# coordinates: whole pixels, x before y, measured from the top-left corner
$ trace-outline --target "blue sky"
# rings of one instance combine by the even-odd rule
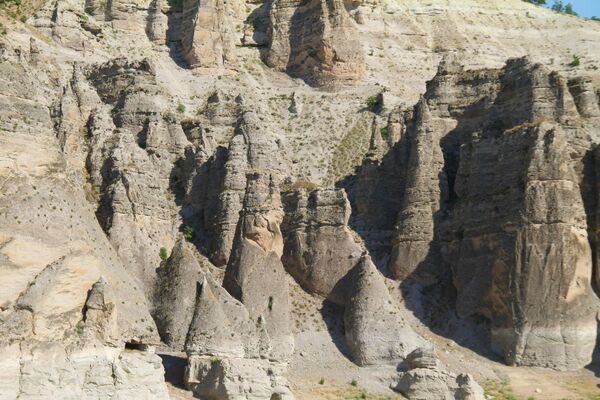
[[[563,4],[571,3],[574,9],[579,15],[587,17],[597,16],[600,17],[600,0],[563,0]],[[549,6],[554,5],[554,0],[546,0]]]

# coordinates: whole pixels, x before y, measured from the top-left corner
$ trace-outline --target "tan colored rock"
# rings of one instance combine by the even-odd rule
[[[244,199],[244,203],[231,258],[227,267],[223,286],[246,307],[252,320],[256,322],[263,321],[272,347],[269,359],[286,360],[293,351],[293,339],[291,330],[289,290],[286,273],[281,262],[282,238],[279,226],[283,217],[278,186],[272,175],[263,173],[250,173]]]
[[[362,253],[360,245],[355,243],[348,225],[351,209],[344,190],[317,190],[310,192],[300,189],[284,195],[286,213],[283,228],[285,235],[285,245],[282,260],[286,269],[306,291],[328,298],[338,304],[345,304],[347,287],[342,280],[357,263]]]
[[[330,86],[350,84],[360,80],[364,73],[364,58],[357,32],[345,8],[342,0],[313,0],[306,2],[295,0],[275,0],[270,7],[269,48],[266,58],[267,64],[272,67],[286,72],[292,76],[301,78],[313,86]]]
[[[204,271],[193,252],[189,243],[180,237],[167,260],[157,271],[156,287],[154,294],[154,305],[153,316],[156,322],[162,341],[176,351],[183,350],[192,319],[196,298],[197,283],[204,275]]]
[[[404,359],[414,350],[427,344],[424,340],[411,329],[401,318],[399,311],[393,304],[383,277],[373,264],[369,256],[363,256],[357,265],[350,273],[349,279],[352,283],[349,289],[344,315],[345,338],[351,352],[353,361],[361,366],[383,364],[396,364]]]
[[[182,24],[180,28],[181,42],[183,56],[191,68],[220,68],[231,65],[235,60],[234,22],[230,19],[228,7],[230,2],[223,0],[184,0],[183,7]]]

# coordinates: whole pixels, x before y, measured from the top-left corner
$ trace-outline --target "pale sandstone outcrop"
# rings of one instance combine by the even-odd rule
[[[244,199],[244,204],[238,226],[233,252],[225,273],[224,286],[232,295],[240,300],[248,310],[250,317],[253,321],[263,320],[266,332],[270,338],[272,350],[269,359],[287,359],[293,350],[293,337],[291,331],[289,295],[287,275],[280,259],[283,251],[283,240],[280,228],[283,215],[278,187],[272,175],[264,173],[250,173]],[[266,275],[269,279],[265,280]]]
[[[181,44],[183,56],[190,67],[219,68],[230,65],[235,61],[235,41],[234,37],[235,29],[234,23],[229,14],[230,2],[223,0],[183,0],[182,24],[180,28]]]
[[[403,321],[399,311],[393,303],[383,277],[373,264],[369,256],[363,256],[357,265],[350,273],[349,279],[352,283],[349,288],[344,314],[345,337],[354,362],[361,366],[382,364],[397,363],[403,360],[410,353],[417,348],[426,346],[427,342],[418,335]]]
[[[202,278],[204,272],[193,251],[190,244],[181,236],[176,243],[168,259],[157,270],[156,288],[154,294],[154,308],[152,313],[157,325],[162,341],[172,348],[179,351],[183,350],[187,334],[192,320],[196,297],[196,289],[197,281]]]
[[[412,352],[407,359],[408,370],[399,373],[398,381],[393,383],[391,387],[410,400],[484,400],[486,397],[483,390],[470,374],[461,374],[457,375],[446,371],[442,369],[432,349],[423,349],[419,348]]]
[[[289,298],[287,278],[280,259],[283,248],[283,240],[279,226],[282,216],[279,191],[271,175],[262,173],[249,173],[232,256],[225,272],[224,288],[218,285],[208,274],[199,286],[194,315],[185,345],[188,356],[188,366],[186,370],[186,385],[198,395],[224,399],[232,398],[251,399],[276,398],[289,399],[293,398],[284,378],[285,363],[293,352],[293,337],[291,331]]]
[[[331,86],[341,84],[351,84],[361,79],[365,71],[364,57],[357,31],[345,8],[342,0],[313,0],[306,2],[295,0],[274,0],[270,5],[269,46],[266,61],[269,66],[284,71],[293,76],[302,78],[311,85],[320,86]]]
[[[250,110],[242,104],[242,109],[235,135],[231,139],[223,172],[221,176],[220,189],[216,203],[216,210],[209,218],[215,239],[212,245],[211,260],[217,267],[224,267],[229,261],[243,204],[247,183],[247,172],[271,170],[276,180],[280,178],[282,165],[271,154],[277,154],[280,145],[276,136],[269,134],[263,118],[254,110]]]
[[[346,290],[343,279],[357,263],[362,253],[361,246],[355,242],[347,225],[350,217],[350,207],[345,192],[341,190],[316,190],[308,193],[304,188],[285,194],[284,199],[286,212],[282,228],[284,232],[285,244],[282,260],[286,269],[307,291],[327,298],[339,304],[345,304]]]
[[[163,45],[167,43],[168,19],[167,15],[163,12],[163,0],[152,0],[149,7],[146,29],[146,34],[151,41],[159,45]]]

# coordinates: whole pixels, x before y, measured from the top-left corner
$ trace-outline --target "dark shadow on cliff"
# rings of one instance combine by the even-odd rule
[[[597,243],[598,219],[597,210],[598,204],[597,189],[598,173],[596,170],[596,163],[599,161],[595,159],[594,154],[597,148],[597,145],[592,149],[587,151],[582,158],[583,168],[583,179],[580,185],[580,191],[584,206],[586,217],[588,237],[592,253],[592,286],[597,296],[600,297],[600,288],[597,286],[594,278],[598,272],[597,257],[598,256],[596,247]]]
[[[334,184],[337,189],[344,189],[347,194],[352,210],[349,225],[362,239],[377,268],[386,276],[391,276],[387,267],[388,257],[391,250],[390,243],[400,208],[405,185],[408,155],[408,139],[405,135],[387,151],[381,160],[372,160],[366,157],[361,166],[357,167],[353,175],[349,175]]]
[[[190,68],[187,62],[183,57],[181,53],[181,47],[180,28],[182,20],[183,4],[183,0],[168,0],[170,8],[169,12],[166,17],[168,17],[166,39],[166,44],[169,49],[169,55],[174,62],[181,68]]]
[[[336,304],[328,300],[324,300],[320,312],[329,334],[334,344],[343,356],[350,360],[351,360],[350,351],[347,344],[345,336],[344,317],[344,307]]]
[[[196,146],[195,151],[188,147],[184,157],[176,161],[170,173],[170,191],[173,195],[182,221],[178,231],[188,234],[188,239],[197,249],[203,255],[209,258],[214,238],[212,227],[217,212],[218,198],[221,188],[223,179],[224,167],[228,152],[226,148],[219,146],[205,162],[199,163],[197,159],[197,153],[206,150]],[[183,127],[185,132],[187,127]]]
[[[448,222],[457,199],[454,187],[459,164],[460,150],[464,135],[484,129],[486,135],[497,135],[507,128],[498,114],[493,112],[494,105],[489,98],[485,98],[462,110],[460,115],[454,115],[458,125],[440,140],[445,165],[438,178],[440,194],[440,208],[434,215],[434,236],[424,259],[407,279],[399,283],[407,308],[434,333],[447,338],[491,360],[503,362],[491,349],[489,321],[480,316],[460,317],[456,311],[457,294],[453,281],[453,273],[448,261],[443,255],[445,246],[452,240],[461,239],[449,237]],[[388,271],[387,265],[380,265],[387,260],[383,255],[391,253],[391,241],[398,218],[410,167],[409,160],[416,132],[415,122],[417,118],[415,109],[412,119],[400,141],[393,146],[380,162],[366,160],[354,176],[347,177],[336,184],[348,192],[353,211],[350,225],[364,240],[367,248],[379,263],[378,267],[385,275]],[[374,232],[384,232],[381,236],[372,236]],[[460,231],[452,234],[460,235]]]
[[[270,12],[272,4],[272,1],[266,0],[261,5],[251,12],[244,22],[246,24],[253,26],[253,40],[259,52],[259,56],[263,63],[267,64],[267,60],[269,45],[269,26]]]
[[[185,369],[187,365],[187,359],[185,354],[167,353],[162,353],[158,352],[157,355],[161,358],[163,367],[165,372],[165,381],[180,389],[186,389],[184,383],[184,377]]]

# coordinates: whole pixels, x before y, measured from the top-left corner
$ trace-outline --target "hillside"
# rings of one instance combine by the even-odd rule
[[[21,5],[2,3],[0,46],[0,342],[0,399],[186,399],[438,399],[594,399],[600,386],[598,355],[599,269],[600,23],[538,7],[520,0],[168,0],[22,0]]]

